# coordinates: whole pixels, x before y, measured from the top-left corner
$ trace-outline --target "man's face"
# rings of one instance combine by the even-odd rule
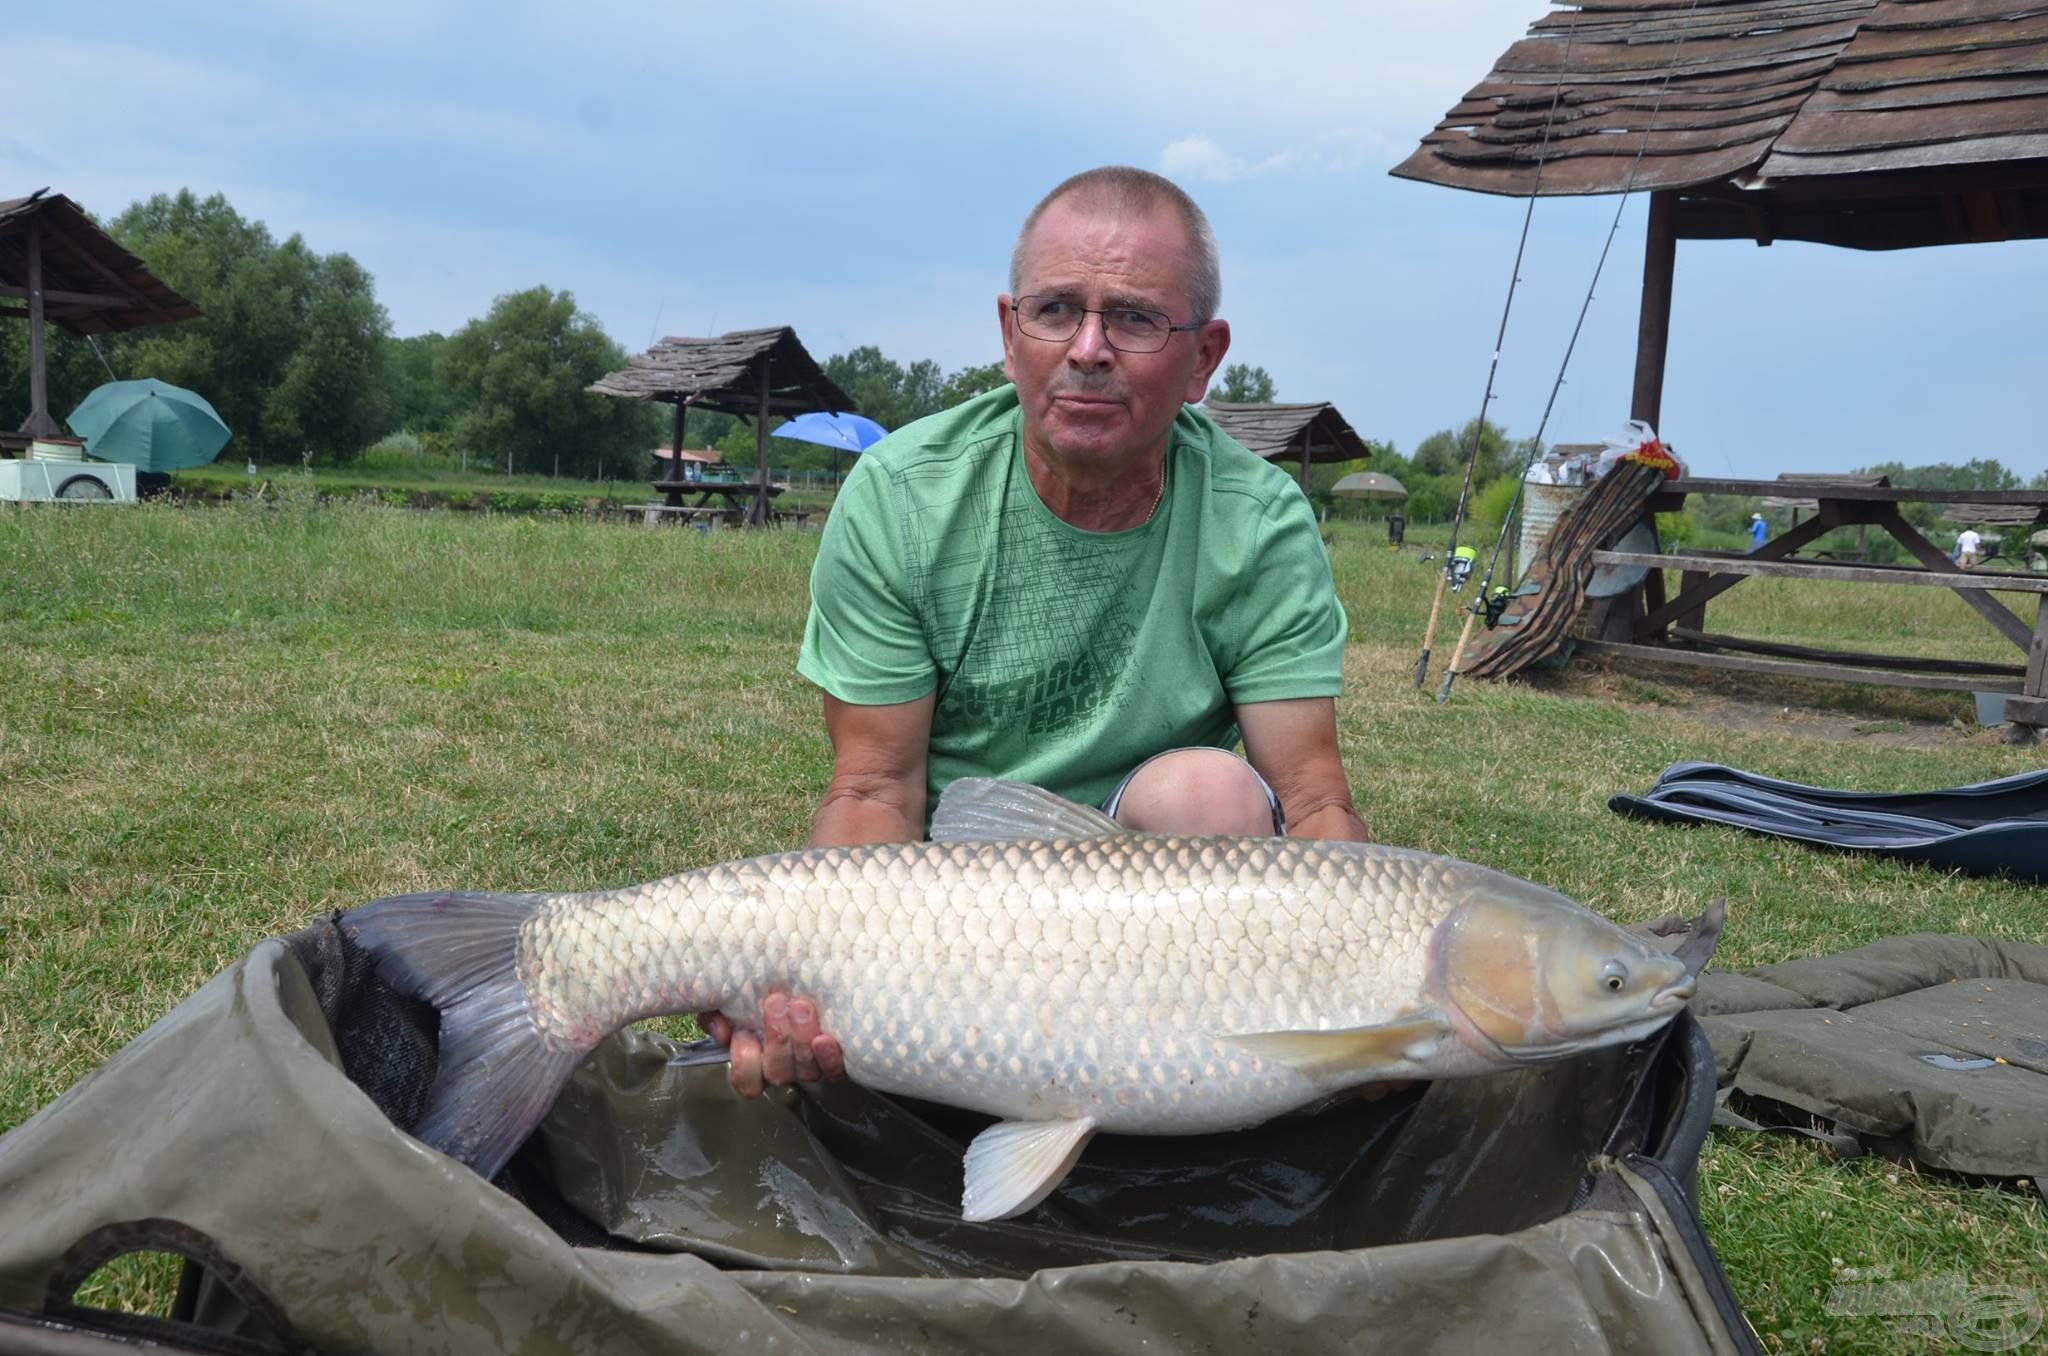
[[[1200,401],[1229,344],[1228,322],[1214,319],[1197,331],[1172,333],[1160,352],[1121,352],[1107,343],[1099,315],[1086,315],[1077,334],[1059,343],[1019,333],[1007,294],[999,298],[1006,372],[1018,387],[1027,447],[1040,457],[1074,470],[1121,470],[1157,454],[1182,403]],[[1163,313],[1176,325],[1192,320],[1186,288],[1189,254],[1185,230],[1170,206],[1135,214],[1065,197],[1044,211],[1026,241],[1019,295],[1053,295],[1085,308],[1133,307]]]

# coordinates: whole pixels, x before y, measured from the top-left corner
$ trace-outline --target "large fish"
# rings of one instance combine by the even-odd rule
[[[940,800],[931,842],[800,851],[733,862],[615,891],[546,895],[416,894],[378,901],[340,920],[393,984],[441,1010],[440,1067],[417,1137],[493,1176],[546,1113],[578,1062],[609,1033],[648,1015],[721,1009],[739,1026],[758,1026],[760,1003],[773,987],[813,996],[853,1079],[870,1088],[942,1101],[1000,1117],[966,1151],[963,1217],[980,1221],[1022,1213],[1054,1189],[1094,1133],[1181,1134],[1246,1127],[1335,1091],[1374,1080],[1471,1076],[1639,1038],[1671,1019],[1694,990],[1682,963],[1562,895],[1490,869],[1408,849],[1295,839],[1181,838],[1133,834],[1097,811],[1013,782],[957,781]]]

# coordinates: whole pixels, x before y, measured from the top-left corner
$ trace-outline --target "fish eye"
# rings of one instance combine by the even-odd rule
[[[1620,960],[1609,959],[1603,967],[1600,982],[1605,989],[1611,993],[1621,993],[1628,983],[1628,970]]]

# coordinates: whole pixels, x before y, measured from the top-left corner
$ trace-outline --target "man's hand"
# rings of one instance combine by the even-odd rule
[[[735,1028],[721,1012],[700,1013],[697,1019],[706,1032],[730,1051],[729,1083],[742,1097],[759,1098],[767,1087],[816,1082],[821,1078],[838,1078],[844,1075],[842,1050],[836,1038],[822,1030],[815,1005],[808,998],[792,998],[780,990],[772,990],[763,1001],[761,1034]]]

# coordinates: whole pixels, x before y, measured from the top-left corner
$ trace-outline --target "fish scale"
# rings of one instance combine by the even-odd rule
[[[1091,1114],[1105,1130],[1147,1130],[1169,1106],[1187,1133],[1247,1123],[1314,1096],[1318,1086],[1292,1069],[1230,1049],[1217,1039],[1234,1033],[1370,1025],[1418,1002],[1435,915],[1418,906],[1443,859],[1283,838],[1266,843],[1131,836],[1028,844],[913,844],[797,852],[705,869],[609,895],[559,895],[543,908],[527,940],[542,963],[533,998],[539,1026],[560,1033],[610,1030],[661,1011],[718,1009],[742,1025],[758,1025],[761,1002],[772,987],[810,995],[842,1047],[849,1077],[878,1090],[961,1101],[1002,1117]],[[1368,869],[1331,873],[1333,854]],[[978,1048],[962,1060],[967,1031],[977,1032]]]
[[[841,1047],[848,1076],[869,1087],[968,1107],[1000,1118],[965,1150],[963,1218],[992,1220],[1025,1211],[1056,1186],[1096,1131],[1170,1135],[1246,1127],[1333,1091],[1377,1079],[1469,1076],[1644,1035],[1666,1022],[1693,991],[1683,965],[1560,894],[1484,867],[1402,848],[1294,839],[1179,838],[1129,833],[1102,814],[1031,787],[969,779],[941,797],[930,842],[808,850],[721,864],[621,890],[551,895],[422,894],[377,901],[340,920],[392,985],[441,1010],[439,1071],[415,1135],[493,1176],[541,1119],[580,1059],[615,1029],[652,1014],[719,1009],[738,1026],[759,1028],[763,1001],[775,989],[810,996]]]

